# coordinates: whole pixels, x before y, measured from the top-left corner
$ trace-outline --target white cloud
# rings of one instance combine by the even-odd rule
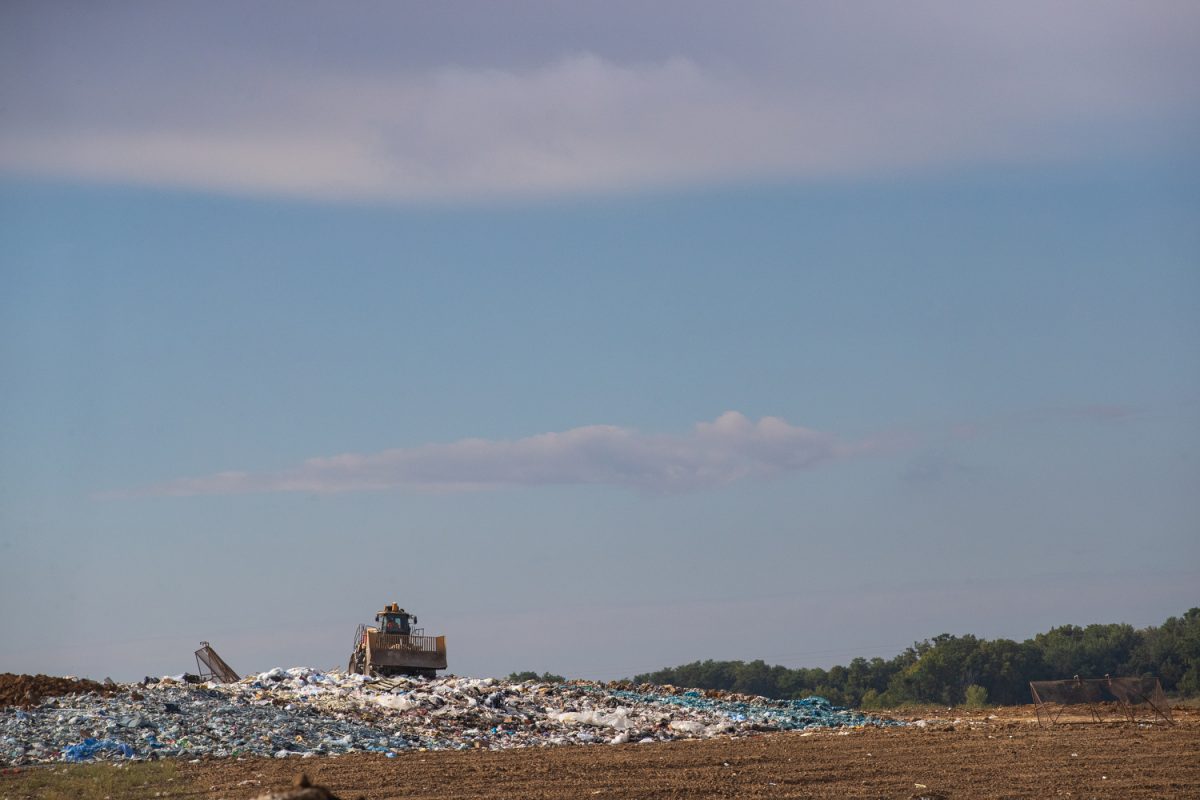
[[[506,487],[581,484],[612,485],[653,492],[685,491],[728,484],[742,479],[767,478],[879,449],[885,445],[876,442],[844,443],[829,434],[789,424],[776,417],[764,417],[754,423],[738,412],[728,411],[711,422],[698,423],[688,435],[651,435],[616,426],[594,425],[536,435],[512,441],[476,439],[360,454],[353,453],[309,459],[291,469],[265,473],[225,472],[203,477],[183,479],[118,495],[123,496],[167,495],[175,496],[272,492],[342,492],[404,488],[422,490],[459,491]]]
[[[495,66],[380,61],[354,67],[300,58],[286,69],[268,58],[206,62],[200,71],[168,68],[160,81],[141,65],[107,72],[103,61],[70,71],[15,69],[0,87],[0,171],[308,197],[419,200],[610,190],[727,180],[845,176],[973,163],[1036,162],[1187,145],[1196,131],[1197,94],[1190,76],[1199,65],[1178,34],[1196,16],[1185,7],[1158,3],[1151,12],[1091,4],[1052,13],[1039,5],[997,11],[883,4],[860,10],[818,5],[803,13],[775,10],[755,26],[741,25],[736,40],[710,57],[701,42],[671,41],[660,24],[649,54],[609,58],[583,47],[516,63],[494,55]],[[528,20],[498,20],[497,25],[524,26]]]

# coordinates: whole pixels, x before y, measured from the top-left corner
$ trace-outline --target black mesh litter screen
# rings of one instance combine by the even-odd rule
[[[1117,719],[1132,722],[1161,720],[1171,724],[1170,707],[1157,677],[1109,677],[1100,678],[1076,678],[1065,680],[1029,682],[1040,725],[1050,725],[1062,721],[1089,721],[1102,722]]]

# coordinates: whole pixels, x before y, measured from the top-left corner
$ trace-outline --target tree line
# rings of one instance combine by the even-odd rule
[[[511,672],[507,677],[507,680],[513,682],[524,682],[529,681],[545,683],[562,683],[567,679],[563,676],[551,673],[547,671],[540,675],[534,671]]]
[[[1200,608],[1192,608],[1180,617],[1171,617],[1160,626],[1137,629],[1127,624],[1064,625],[1021,642],[944,634],[916,643],[891,659],[857,657],[848,665],[829,668],[791,668],[767,665],[764,661],[701,661],[634,676],[634,682],[726,690],[781,699],[797,699],[818,694],[839,705],[867,708],[891,707],[908,703],[969,704],[1017,704],[1030,702],[1029,681],[1086,677],[1154,675],[1160,679],[1166,692],[1187,696],[1200,695]]]

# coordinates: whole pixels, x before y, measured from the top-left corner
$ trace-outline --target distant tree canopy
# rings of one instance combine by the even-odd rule
[[[563,676],[545,672],[540,675],[534,671],[511,672],[506,680],[514,682],[523,682],[530,681],[546,683],[561,683],[566,680]]]
[[[1200,608],[1192,608],[1181,617],[1172,617],[1160,626],[1138,629],[1126,624],[1101,624],[1057,627],[1023,642],[1001,639],[989,640],[945,634],[915,644],[890,660],[856,658],[847,666],[834,666],[828,670],[769,666],[763,661],[702,661],[635,676],[633,682],[727,690],[781,699],[796,699],[816,694],[842,705],[871,708],[913,703],[961,704],[969,700],[976,705],[984,698],[995,705],[1029,703],[1028,681],[1087,677],[1152,675],[1160,678],[1165,691],[1188,696],[1200,695]]]

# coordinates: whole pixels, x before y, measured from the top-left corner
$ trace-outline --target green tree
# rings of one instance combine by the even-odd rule
[[[761,661],[699,661],[636,676],[633,681],[709,689],[720,689],[783,699],[797,699],[816,694],[841,705],[887,706],[908,702],[933,702],[951,705],[966,701],[968,688],[974,686],[972,698],[986,697],[991,703],[1012,704],[1028,702],[1028,684],[1031,680],[1112,675],[1155,675],[1161,678],[1165,690],[1200,695],[1200,608],[1193,608],[1180,617],[1172,617],[1158,627],[1136,630],[1127,624],[1060,626],[1020,643],[1006,639],[990,640],[946,634],[913,645],[889,660],[856,658],[847,666],[793,669]],[[560,676],[537,676],[534,672],[513,675],[541,680]]]
[[[734,671],[733,691],[747,694],[765,696],[774,696],[778,695],[776,682],[771,669],[763,660],[756,660],[748,663],[740,664]]]
[[[1131,657],[1130,672],[1139,675],[1154,675],[1160,678],[1166,691],[1178,691],[1188,694],[1200,693],[1200,608],[1192,608],[1181,617],[1171,617],[1157,628],[1151,627],[1139,632],[1142,638]]]
[[[980,642],[973,636],[958,637],[942,633],[930,642],[914,646],[920,653],[917,660],[894,677],[888,691],[899,699],[921,702],[932,702],[954,705],[963,702],[966,686],[974,682],[974,676],[966,669]]]
[[[548,683],[561,683],[566,680],[563,676],[545,672],[540,675],[533,671],[511,672],[506,680],[514,682],[523,682],[530,681]]]
[[[967,672],[974,676],[974,682],[984,688],[993,703],[1004,704],[1018,704],[1030,701],[1028,682],[1038,679],[1045,671],[1040,649],[1031,642],[1019,643],[1010,640],[1001,639],[989,641],[983,639],[965,665]]]
[[[1041,649],[1045,665],[1051,674],[1045,677],[1052,679],[1067,679],[1076,675],[1087,678],[1117,675],[1127,672],[1135,650],[1140,642],[1138,632],[1129,624],[1094,624],[1083,628],[1068,625],[1055,628],[1044,634],[1038,634],[1033,640]]]
[[[976,684],[972,684],[965,689],[965,696],[964,705],[969,708],[979,709],[987,706],[988,692],[984,687]]]

